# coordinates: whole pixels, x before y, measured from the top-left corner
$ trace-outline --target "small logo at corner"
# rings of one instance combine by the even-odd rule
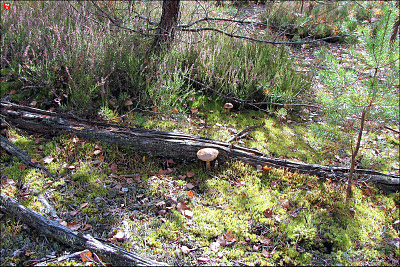
[[[9,3],[4,3],[3,5],[6,10],[8,10],[10,8],[11,4]]]

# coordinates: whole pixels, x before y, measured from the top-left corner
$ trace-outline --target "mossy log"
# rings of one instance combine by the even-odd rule
[[[1,114],[13,125],[30,132],[40,133],[50,135],[58,135],[70,133],[74,133],[81,138],[132,147],[151,155],[184,160],[197,160],[196,154],[199,149],[206,147],[214,148],[219,150],[218,161],[222,163],[228,160],[240,160],[255,167],[259,165],[286,169],[291,172],[295,172],[317,176],[321,178],[340,179],[346,178],[350,171],[348,167],[341,167],[304,163],[288,160],[268,157],[263,153],[255,149],[237,146],[229,143],[186,134],[158,131],[139,128],[135,128],[101,122],[96,122],[78,118],[73,115],[51,112],[35,108],[18,105],[1,100]],[[356,169],[355,173],[358,178],[377,185],[386,192],[394,192],[399,190],[400,180],[400,175],[382,173],[374,170],[364,169]]]
[[[32,210],[20,204],[15,200],[3,193],[1,193],[0,200],[0,209],[16,218],[22,222],[44,234],[72,247],[82,249],[88,249],[93,252],[102,256],[104,262],[107,262],[117,266],[129,266],[133,265],[148,266],[165,266],[166,264],[142,257],[134,252],[128,251],[118,247],[103,243],[96,239],[90,235],[84,235],[78,232],[73,231],[62,225],[57,220],[51,220]]]

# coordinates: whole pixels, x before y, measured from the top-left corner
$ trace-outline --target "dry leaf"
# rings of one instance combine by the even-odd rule
[[[204,257],[200,257],[196,259],[198,260],[196,261],[203,262],[208,262],[210,259]]]
[[[125,105],[128,106],[132,105],[133,103],[131,99],[128,99],[125,101]]]
[[[68,222],[67,226],[70,230],[75,231],[77,231],[81,226],[81,224],[77,224],[74,220],[74,222],[70,224]]]
[[[43,158],[43,162],[47,164],[51,163],[53,161],[53,157],[49,156],[47,156]]]
[[[286,208],[290,207],[289,206],[289,200],[285,199],[282,199],[281,197],[280,201],[282,206]]]
[[[18,169],[23,170],[27,169],[26,168],[25,164],[21,163],[19,164],[18,165]]]
[[[131,178],[129,178],[126,180],[128,184],[133,184],[134,182],[135,181]]]
[[[263,213],[266,218],[271,218],[273,213],[271,209],[267,208]]]
[[[181,249],[182,253],[186,255],[186,254],[190,253],[191,250],[186,246],[182,246]]]
[[[194,172],[188,171],[187,170],[186,176],[189,178],[193,177],[195,174]]]
[[[212,243],[211,243],[209,247],[212,251],[217,252],[218,252],[219,249],[221,245],[219,242],[214,242]]]
[[[32,158],[31,161],[33,163],[38,163],[41,161],[36,160],[38,159]]]
[[[113,238],[121,240],[124,239],[125,235],[123,231],[118,231],[113,237]]]
[[[92,153],[97,156],[98,155],[101,153],[101,150],[97,150],[99,149],[96,150]]]
[[[265,249],[263,249],[261,253],[262,256],[266,258],[269,258],[271,254],[270,252],[269,252]]]
[[[117,170],[117,166],[114,162],[113,164],[111,164],[110,168],[113,174],[116,174]]]
[[[91,262],[95,260],[92,258],[92,254],[89,250],[85,250],[80,253],[81,259],[84,262]]]
[[[183,215],[187,218],[192,218],[193,216],[193,212],[190,210],[185,210],[183,213]]]
[[[172,172],[173,171],[169,168],[168,167],[165,171],[164,169],[164,174],[168,174]]]
[[[161,216],[166,214],[166,210],[164,208],[163,210],[159,210],[158,212],[159,216],[160,214]]]
[[[84,231],[88,230],[92,228],[92,225],[88,224],[86,224],[82,229],[82,231]]]
[[[224,234],[224,236],[225,240],[228,241],[228,242],[233,240],[233,235],[232,231],[230,231]]]
[[[176,208],[180,213],[184,214],[184,211],[189,209],[186,204],[182,201],[179,201],[177,204]]]
[[[189,183],[185,186],[187,187],[185,188],[190,190],[194,188],[195,186],[191,183]],[[179,177],[178,176],[178,178],[179,178]]]
[[[75,210],[70,212],[70,216],[76,216],[74,215],[78,214],[79,210]]]
[[[175,114],[179,113],[178,112],[177,108],[173,108],[171,112]]]
[[[99,156],[99,161],[104,161],[104,156],[102,155]]]
[[[81,210],[82,209],[88,206],[90,204],[88,203],[82,203],[80,206]]]
[[[25,251],[25,256],[29,256],[35,254],[35,252],[28,250]]]
[[[186,191],[186,192],[190,199],[194,198],[193,197],[193,192],[191,191]]]

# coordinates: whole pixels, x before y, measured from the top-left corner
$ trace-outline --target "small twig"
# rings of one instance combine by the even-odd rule
[[[383,126],[384,128],[392,131],[398,134],[400,134],[400,131],[398,130],[396,130],[386,126]]]
[[[48,263],[61,262],[69,259],[76,258],[80,258],[80,254],[83,252],[81,251],[70,254],[62,256],[54,259],[46,259],[46,260],[33,264],[36,266],[47,266]]]
[[[260,127],[261,127],[261,125],[258,125],[254,126],[249,126],[244,129],[238,133],[233,137],[226,141],[228,143],[229,143],[235,140],[240,139],[244,137],[250,133],[251,132]]]

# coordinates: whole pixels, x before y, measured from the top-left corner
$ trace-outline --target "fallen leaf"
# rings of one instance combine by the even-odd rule
[[[210,259],[204,257],[200,257],[196,259],[198,260],[196,261],[203,262],[208,262]]]
[[[247,197],[246,193],[242,192],[242,194],[240,194],[244,197]]]
[[[176,208],[180,213],[184,214],[184,211],[189,209],[186,204],[182,201],[179,201],[177,204]]]
[[[125,235],[123,231],[118,231],[114,236],[113,234],[113,238],[120,240],[124,239]]]
[[[133,103],[131,99],[128,99],[125,101],[125,105],[128,106],[132,105]]]
[[[189,178],[193,177],[195,174],[194,172],[188,171],[187,170],[186,176]]]
[[[134,182],[135,181],[131,178],[127,178],[127,180],[126,180],[128,184],[133,184]]]
[[[79,213],[79,210],[75,210],[70,212],[70,216],[74,216]]]
[[[168,174],[172,172],[173,171],[169,168],[168,167],[165,171],[164,169],[164,174]]]
[[[35,254],[35,252],[28,250],[25,251],[25,256],[29,256]]]
[[[166,210],[164,208],[163,210],[159,210],[158,213],[160,215],[165,215],[166,214]]]
[[[82,231],[86,231],[92,228],[92,225],[88,224],[86,224],[82,229]]]
[[[70,230],[77,231],[81,226],[81,224],[76,223],[76,221],[75,221],[71,223],[66,224],[68,225],[67,226]]]
[[[27,169],[26,168],[25,164],[21,163],[19,164],[18,165],[18,169],[23,170]]]
[[[285,199],[280,199],[281,205],[286,208],[290,207],[289,206],[289,200]]]
[[[269,245],[270,243],[270,239],[269,238],[261,237],[259,241],[262,245]]]
[[[263,249],[261,253],[262,256],[266,258],[269,258],[271,254],[270,252],[269,252],[265,249]]]
[[[99,156],[99,161],[104,161],[104,156],[102,155]]]
[[[233,235],[232,231],[230,231],[224,234],[224,236],[225,240],[228,241],[228,242],[233,240]]]
[[[96,150],[92,153],[97,156],[98,155],[101,153],[101,150]]]
[[[88,250],[87,249],[85,250],[80,253],[81,259],[84,262],[91,262],[95,260],[92,257],[92,253]]]
[[[194,198],[193,197],[193,192],[191,191],[186,191],[186,192],[190,199]]]
[[[194,188],[195,186],[191,183],[189,183],[185,186],[187,187],[185,188],[190,190]]]
[[[90,204],[88,203],[82,203],[80,206],[81,210],[82,209],[88,206]]]
[[[190,210],[185,210],[183,213],[183,215],[187,218],[192,218],[193,216],[193,212]]]
[[[171,112],[175,114],[179,113],[178,112],[177,108],[173,108]]]
[[[263,213],[266,218],[271,218],[273,213],[271,209],[267,208]]]
[[[33,163],[38,163],[41,161],[36,160],[38,159],[32,158],[31,161]]]
[[[182,246],[181,249],[182,253],[186,255],[186,254],[190,253],[191,250],[186,246]]]
[[[210,249],[211,250],[215,252],[219,252],[218,251],[221,245],[219,242],[215,242],[211,243],[209,247]]]
[[[116,174],[117,170],[117,166],[114,162],[113,164],[111,164],[110,168],[113,174]]]

